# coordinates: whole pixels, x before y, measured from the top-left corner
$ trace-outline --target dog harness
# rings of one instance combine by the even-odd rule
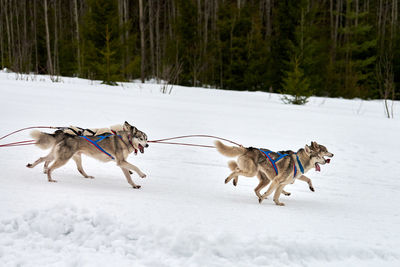
[[[287,156],[289,156],[289,154],[282,154],[278,152],[269,151],[265,151],[261,149],[259,149],[267,158],[269,160],[275,171],[276,175],[278,175],[278,170],[276,164],[276,162],[283,158]],[[296,152],[296,158],[299,165],[300,170],[304,175],[304,169],[301,163],[297,154]],[[275,153],[279,155],[279,157],[274,160],[271,158],[270,153]],[[295,163],[294,165],[294,177],[296,177],[297,172],[297,168]]]
[[[107,152],[101,147],[97,144],[99,142],[111,136],[112,136],[112,134],[109,134],[105,135],[100,136],[100,138],[95,141],[88,138],[88,137],[81,135],[80,137],[84,138],[87,141],[93,145],[99,150],[108,156],[113,160],[115,159],[112,155]]]

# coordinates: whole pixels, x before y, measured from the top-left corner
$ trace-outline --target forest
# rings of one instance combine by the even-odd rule
[[[334,97],[372,99],[400,99],[400,53],[399,0],[146,0],[0,0],[0,67],[19,73],[50,74],[56,82],[59,76],[79,77],[104,81],[107,85],[121,81],[157,79],[173,84],[233,90],[264,91],[304,96],[311,95]]]

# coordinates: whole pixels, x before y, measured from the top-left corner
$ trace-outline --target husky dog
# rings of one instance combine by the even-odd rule
[[[43,149],[51,148],[50,152],[47,156],[39,158],[32,164],[27,164],[27,168],[32,168],[42,162],[45,162],[44,171],[47,175],[49,182],[56,182],[51,175],[53,170],[62,166],[72,158],[76,163],[79,172],[86,178],[94,178],[86,174],[82,167],[81,158],[81,153],[90,156],[104,162],[115,160],[116,164],[121,168],[129,184],[136,189],[140,188],[140,185],[136,185],[132,180],[130,175],[132,170],[136,172],[140,177],[145,178],[146,176],[138,167],[126,161],[129,154],[133,152],[137,153],[138,149],[142,153],[144,153],[144,148],[149,146],[147,142],[147,135],[127,122],[120,126],[115,126],[108,130],[102,129],[92,129],[93,135],[82,135],[83,132],[76,131],[76,129],[82,129],[77,127],[71,127],[58,130],[54,133],[50,134],[38,131],[32,131],[31,135],[36,141],[36,145]],[[49,167],[47,166],[54,161]]]
[[[284,204],[279,201],[279,197],[282,192],[287,195],[291,195],[283,190],[286,185],[292,183],[297,179],[308,182],[311,190],[313,191],[311,180],[302,174],[315,167],[316,171],[320,171],[320,164],[324,164],[329,163],[329,159],[323,157],[333,157],[333,154],[328,151],[325,146],[320,145],[313,141],[310,148],[307,144],[304,149],[300,149],[295,153],[292,151],[284,151],[276,153],[266,149],[259,149],[251,147],[247,148],[243,147],[233,147],[227,146],[217,140],[215,144],[218,151],[225,156],[232,157],[238,156],[237,161],[230,161],[228,164],[232,172],[226,179],[225,184],[234,178],[234,184],[237,184],[238,176],[240,175],[248,177],[252,177],[256,176],[259,180],[258,186],[254,189],[260,203],[274,191],[274,202],[278,205],[283,206]],[[259,192],[271,182],[271,184],[266,192],[262,196]],[[279,160],[275,162],[282,154],[287,154]],[[266,153],[268,154],[270,158],[267,157]]]
[[[311,144],[310,148],[315,152],[320,152],[323,157],[328,156],[332,157],[333,155],[332,153],[328,152],[327,148],[324,146],[315,142],[311,142]],[[313,192],[315,192],[311,179],[304,175],[302,175],[299,177],[295,179],[303,181],[309,184],[309,189]],[[234,161],[230,161],[228,165],[231,170],[233,171],[238,167],[236,162]],[[291,150],[288,150],[284,151],[278,151],[279,154],[295,154],[295,152]],[[239,176],[235,176],[233,180],[233,185],[235,186],[237,185]],[[283,190],[282,193],[287,196],[291,195],[292,194]],[[258,172],[257,176],[266,176],[261,172]],[[330,159],[326,159],[326,163],[330,163]],[[227,183],[230,181],[226,178],[225,183]],[[321,169],[317,169],[318,172]],[[265,179],[265,177],[264,178],[261,179]]]

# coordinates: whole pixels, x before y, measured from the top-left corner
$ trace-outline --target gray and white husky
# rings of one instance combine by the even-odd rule
[[[312,184],[310,179],[304,175],[308,171],[314,168],[318,171],[320,170],[320,164],[324,164],[329,163],[329,159],[323,157],[333,157],[333,154],[329,152],[325,146],[320,145],[316,142],[312,142],[310,146],[306,145],[304,149],[300,149],[295,153],[292,151],[281,151],[279,154],[266,149],[225,146],[221,141],[216,141],[215,145],[218,151],[222,154],[229,157],[238,157],[237,161],[230,161],[228,165],[232,172],[225,180],[226,183],[233,179],[236,186],[239,176],[252,177],[256,176],[259,180],[259,184],[254,190],[258,198],[260,203],[275,190],[273,201],[278,205],[282,206],[285,204],[279,201],[279,197],[282,193],[286,195],[290,194],[283,190],[286,185],[293,183],[297,178],[305,181],[309,184],[310,190],[314,191]],[[265,193],[261,195],[260,191],[271,182],[271,184]],[[270,153],[270,159],[266,156],[264,152]],[[280,157],[279,161],[272,162]],[[282,153],[287,156],[281,157]]]
[[[114,160],[123,172],[129,184],[136,189],[140,188],[140,185],[136,185],[131,178],[131,170],[136,172],[142,178],[147,177],[139,168],[127,161],[127,158],[130,153],[139,151],[144,154],[144,148],[148,148],[147,138],[146,134],[127,122],[123,123],[125,124],[101,129],[84,129],[77,127],[70,127],[55,131],[53,134],[42,132],[36,130],[31,132],[31,136],[36,140],[36,145],[42,149],[51,149],[50,153],[46,156],[40,158],[31,164],[27,164],[27,168],[32,168],[40,163],[45,162],[43,171],[47,174],[48,182],[57,182],[52,177],[52,172],[65,164],[72,158],[75,162],[80,173],[86,178],[94,178],[91,176],[87,175],[82,166],[81,153],[104,162],[108,162]]]

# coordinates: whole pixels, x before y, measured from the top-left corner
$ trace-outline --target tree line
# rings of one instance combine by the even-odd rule
[[[71,76],[102,80],[107,84],[140,78],[142,81],[153,78],[187,86],[203,86],[236,90],[253,90],[289,93],[293,95],[312,95],[351,98],[358,97],[368,99],[399,99],[400,49],[399,0],[130,0],[0,0],[0,47],[1,67],[10,69],[16,72]]]

